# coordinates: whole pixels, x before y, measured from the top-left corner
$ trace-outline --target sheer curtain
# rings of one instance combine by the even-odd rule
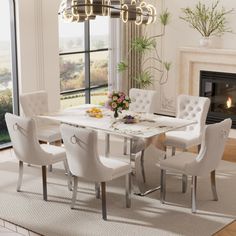
[[[141,58],[139,54],[133,50],[131,50],[133,41],[138,38],[142,35],[142,27],[140,26],[135,25],[134,22],[129,22],[127,23],[122,25],[122,42],[121,47],[122,55],[122,59],[128,66],[127,70],[121,74],[122,78],[122,90],[128,93],[129,89],[135,87],[137,88],[138,86],[137,82],[133,79],[141,72]]]
[[[121,26],[122,22],[118,18],[114,18],[110,20],[110,25],[109,44],[109,70],[108,89],[110,91],[120,91],[122,90],[121,77],[119,72],[118,74],[117,66],[121,59]]]

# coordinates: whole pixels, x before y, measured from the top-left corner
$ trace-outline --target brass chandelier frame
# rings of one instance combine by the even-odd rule
[[[70,22],[83,22],[87,20],[91,20],[96,18],[96,15],[105,16],[109,16],[112,18],[121,18],[124,23],[131,21],[135,22],[136,25],[146,24],[150,24],[155,22],[157,13],[156,14],[156,9],[152,4],[148,4],[144,1],[138,2],[135,0],[62,0],[60,5],[59,14],[63,20]]]

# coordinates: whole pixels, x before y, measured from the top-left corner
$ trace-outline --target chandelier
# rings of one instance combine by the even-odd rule
[[[68,22],[83,22],[87,20],[92,20],[96,18],[96,15],[105,16],[109,16],[112,18],[121,18],[124,23],[131,21],[135,22],[136,25],[155,23],[156,19],[156,9],[154,6],[143,1],[139,2],[135,0],[62,0],[58,14],[60,15],[62,19]]]

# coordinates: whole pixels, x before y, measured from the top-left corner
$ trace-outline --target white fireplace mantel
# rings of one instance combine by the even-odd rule
[[[236,50],[224,49],[213,49],[201,48],[183,47],[179,49],[179,75],[178,90],[178,94],[199,95],[199,83],[200,71],[203,70],[210,71],[223,72],[236,73]]]
[[[179,49],[179,73],[178,94],[186,94],[198,96],[199,94],[199,86],[200,72],[201,70],[221,72],[236,73],[236,50],[224,49],[211,49],[197,48],[183,47]],[[231,129],[230,133],[230,137],[236,138],[236,129]]]

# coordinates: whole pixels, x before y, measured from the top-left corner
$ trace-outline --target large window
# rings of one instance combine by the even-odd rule
[[[16,47],[15,23],[14,0],[1,0],[0,3],[0,148],[6,146],[10,141],[4,117],[6,112],[18,113],[18,103],[17,80]]]
[[[60,51],[60,74],[61,96],[61,104],[62,108],[65,108],[82,104],[87,103],[100,104],[104,103],[107,97],[108,85],[108,17],[97,16],[95,20],[87,21],[84,23],[67,23],[60,21],[59,25]]]

